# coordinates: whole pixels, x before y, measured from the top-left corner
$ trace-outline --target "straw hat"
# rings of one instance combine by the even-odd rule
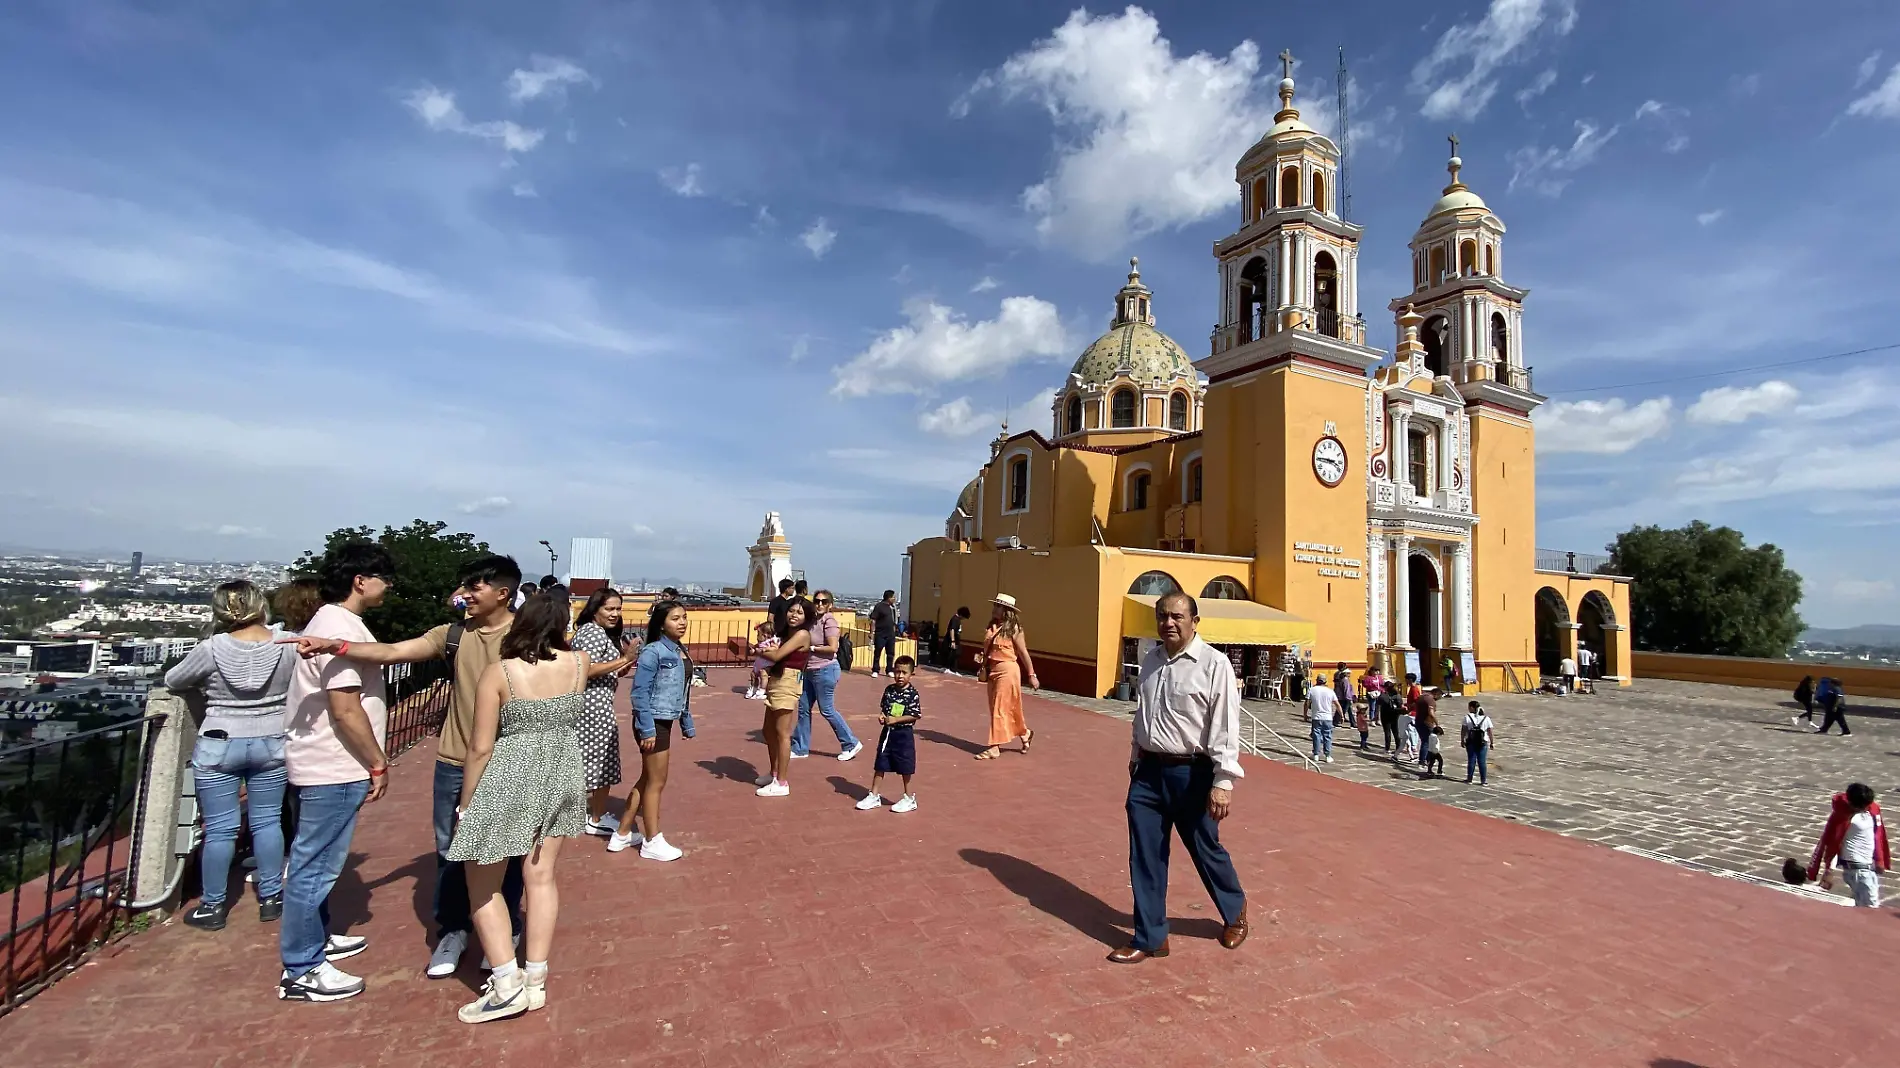
[[[1002,606],[1013,611],[1018,608],[1016,599],[1012,596],[1007,594],[999,593],[992,599],[992,603]]]

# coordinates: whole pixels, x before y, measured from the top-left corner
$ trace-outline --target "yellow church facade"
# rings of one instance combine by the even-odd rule
[[[969,659],[995,593],[1016,596],[1044,685],[1099,697],[1121,682],[1153,634],[1152,598],[1175,587],[1200,598],[1203,636],[1224,649],[1259,691],[1296,666],[1376,665],[1442,685],[1448,663],[1468,690],[1530,687],[1584,645],[1596,653],[1604,676],[1624,681],[1629,665],[1627,581],[1563,568],[1540,572],[1535,536],[1534,394],[1520,339],[1525,291],[1504,282],[1503,223],[1460,179],[1461,160],[1451,157],[1450,180],[1412,240],[1414,291],[1391,302],[1399,338],[1391,356],[1368,345],[1357,285],[1361,228],[1337,214],[1337,146],[1301,121],[1287,77],[1274,124],[1237,164],[1240,228],[1217,243],[1221,323],[1197,362],[1157,328],[1154,299],[1134,260],[1106,333],[1084,351],[1055,393],[1049,431],[1003,432],[946,519],[943,532],[908,549],[906,602],[912,622],[944,625],[959,606],[975,613],[962,654]]]

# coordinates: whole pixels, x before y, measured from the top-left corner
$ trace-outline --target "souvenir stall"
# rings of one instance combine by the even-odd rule
[[[1310,677],[1311,652],[1316,640],[1316,626],[1310,621],[1257,602],[1221,599],[1200,599],[1199,637],[1229,657],[1247,699],[1287,699],[1293,691],[1291,679],[1304,671]],[[1131,693],[1142,656],[1159,641],[1154,615],[1155,596],[1128,595],[1123,602],[1122,652],[1123,678]]]

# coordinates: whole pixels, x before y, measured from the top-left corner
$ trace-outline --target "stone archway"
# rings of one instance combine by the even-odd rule
[[[1535,639],[1537,664],[1542,675],[1558,676],[1566,645],[1563,631],[1569,628],[1571,621],[1567,603],[1560,592],[1547,586],[1539,589],[1535,597]]]
[[[1579,605],[1577,617],[1579,645],[1588,647],[1598,658],[1597,675],[1609,677],[1622,675],[1616,650],[1615,635],[1616,618],[1612,603],[1601,592],[1593,590],[1584,595]]]

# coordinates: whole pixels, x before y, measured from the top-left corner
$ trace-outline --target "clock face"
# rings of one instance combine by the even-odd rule
[[[1337,486],[1345,477],[1348,465],[1346,449],[1336,437],[1327,436],[1320,439],[1314,449],[1312,463],[1317,478],[1328,487]]]

